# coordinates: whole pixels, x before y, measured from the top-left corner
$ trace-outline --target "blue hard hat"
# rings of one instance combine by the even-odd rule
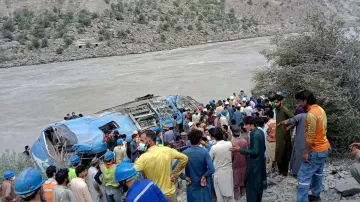
[[[23,195],[28,194],[35,191],[42,186],[45,181],[42,177],[40,172],[32,168],[25,168],[16,178],[14,184],[14,190],[15,194],[19,195]]]
[[[71,165],[75,165],[74,164],[80,163],[80,159],[79,156],[75,155],[73,157],[72,156],[70,161]]]
[[[211,100],[210,99],[209,104],[214,104],[214,102],[215,101]]]
[[[119,145],[123,144],[123,140],[122,139],[118,139],[117,141],[117,145]]]
[[[15,173],[13,171],[9,170],[5,171],[3,175],[5,180],[6,179],[16,176],[15,175]]]
[[[204,103],[201,102],[200,104],[199,102],[199,106],[204,106]]]
[[[127,157],[125,157],[122,162],[124,162],[131,163],[130,159]]]
[[[114,153],[110,151],[109,151],[105,153],[104,158],[105,161],[109,161],[115,157]]]
[[[217,117],[220,117],[221,115],[220,111],[219,113],[218,111],[216,114]]]
[[[226,115],[227,113],[226,109],[225,111],[224,109],[221,113],[222,115]]]
[[[121,162],[123,163],[118,164],[115,169],[115,182],[120,182],[130,178],[136,175],[136,171],[133,166],[132,164],[125,162]]]

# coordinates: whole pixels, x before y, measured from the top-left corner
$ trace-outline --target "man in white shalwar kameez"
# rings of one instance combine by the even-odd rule
[[[224,141],[224,137],[221,128],[215,128],[215,134],[214,136],[217,142],[216,144],[211,147],[210,153],[209,153],[213,161],[215,168],[215,172],[213,176],[214,186],[215,191],[217,199],[217,202],[234,202],[233,181],[232,157],[230,150],[232,143],[228,141]]]
[[[94,177],[98,171],[99,167],[99,160],[98,158],[94,158],[91,162],[91,166],[88,170],[88,185],[90,193],[91,196],[94,202],[106,202],[106,197],[99,193],[99,192],[104,193],[104,190],[102,186],[97,184],[97,183],[94,178]],[[99,197],[102,196],[101,198]]]

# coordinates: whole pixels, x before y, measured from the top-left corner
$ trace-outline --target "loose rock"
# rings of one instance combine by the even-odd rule
[[[342,196],[351,196],[360,193],[360,184],[353,178],[348,178],[346,179],[341,181],[336,184],[335,189],[339,192],[340,192]]]

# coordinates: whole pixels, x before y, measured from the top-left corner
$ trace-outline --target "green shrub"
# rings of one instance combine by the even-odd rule
[[[122,30],[118,30],[117,33],[117,37],[122,39],[126,39],[127,37],[127,33],[126,32]]]
[[[4,32],[5,31],[14,32],[15,30],[15,26],[13,21],[12,20],[8,20],[3,24],[2,28]]]
[[[166,37],[163,33],[161,36],[161,40],[162,42],[166,42]]]
[[[94,19],[99,18],[99,14],[95,12],[91,14],[91,18]]]
[[[146,22],[146,17],[142,14],[140,14],[138,18],[138,23],[142,24],[146,24],[147,20]]]
[[[91,48],[91,43],[90,42],[86,42],[86,48]]]
[[[127,34],[131,34],[131,32],[128,28],[126,31]]]
[[[5,30],[4,32],[3,30],[3,37],[8,39],[13,40],[14,38],[13,34],[9,31]]]
[[[179,7],[180,6],[180,2],[177,0],[175,0],[173,3],[173,4],[175,7]]]
[[[187,26],[187,29],[191,31],[195,28],[192,27],[194,26],[190,24],[190,25]]]
[[[156,21],[157,21],[158,17],[158,15],[156,14],[152,14],[151,16],[151,20]]]
[[[26,33],[22,33],[18,34],[15,38],[17,42],[18,41],[21,45],[25,45],[27,40],[28,40]]]
[[[32,23],[32,19],[33,19],[35,15],[34,12],[30,11],[27,9],[21,9],[23,10],[18,10],[14,12],[14,16],[13,18],[15,22],[18,26],[19,30],[28,29],[31,27]]]
[[[87,31],[82,27],[78,27],[77,30],[78,34],[83,34]]]
[[[177,32],[181,32],[183,28],[181,27],[183,26],[178,25],[177,27],[176,25],[175,31]]]
[[[197,22],[195,26],[196,26],[197,30],[199,31],[203,30],[203,27],[201,22]]]
[[[40,48],[40,43],[38,39],[37,38],[33,38],[31,42],[33,42],[31,44],[33,48],[37,49]]]
[[[65,48],[60,47],[56,49],[56,53],[59,55],[61,55],[63,53],[64,49]]]
[[[73,43],[73,39],[70,37],[65,37],[64,40],[64,42],[67,48],[69,46]]]
[[[48,39],[45,38],[41,40],[41,48],[49,47],[48,46]]]
[[[160,26],[161,30],[165,31],[169,31],[170,27],[170,24],[169,23],[165,23],[161,25]]]
[[[104,0],[106,4],[109,4],[110,2],[110,0]]]
[[[124,18],[120,12],[119,11],[115,11],[117,12],[114,12],[115,18],[116,20],[120,21],[124,20]]]
[[[35,25],[34,29],[33,27],[32,35],[37,38],[44,38],[45,36],[45,28],[42,26],[38,24],[39,25]]]
[[[103,35],[100,35],[98,40],[100,41],[104,41],[105,39]]]
[[[88,11],[84,10],[82,10],[79,14],[78,19],[78,23],[83,26],[90,26],[91,24],[91,20],[90,13]]]
[[[248,0],[247,3],[247,4],[251,6],[252,4],[253,6],[253,1],[252,0]]]
[[[24,169],[30,167],[34,167],[34,165],[30,157],[27,156],[21,153],[13,152],[5,152],[1,154],[0,159],[1,164],[0,169],[0,174],[1,172],[0,179],[0,183],[4,180],[3,177],[2,173],[3,173],[7,170],[12,170],[17,175]]]

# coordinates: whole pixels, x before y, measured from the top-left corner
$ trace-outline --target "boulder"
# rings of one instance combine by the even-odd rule
[[[341,182],[336,183],[335,189],[339,192],[340,192],[342,196],[347,197],[345,196],[349,196],[356,195],[354,194],[360,193],[360,184],[353,178],[349,178],[345,179],[340,181]]]

